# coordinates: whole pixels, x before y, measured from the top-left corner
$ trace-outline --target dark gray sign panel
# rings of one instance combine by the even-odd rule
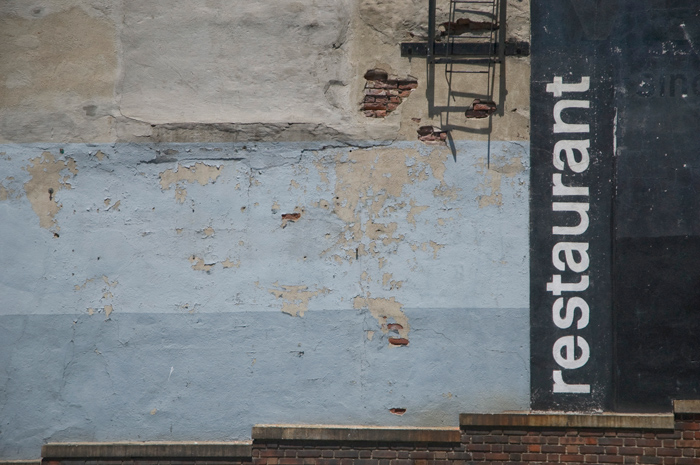
[[[616,124],[611,59],[609,11],[601,11],[600,1],[532,0],[531,173],[531,403],[532,409],[585,410],[610,408],[612,401],[611,233],[612,193],[611,185],[614,157],[613,135]]]
[[[684,0],[532,0],[531,177],[531,400],[534,409],[658,411],[669,410],[673,399],[700,399],[700,2]]]

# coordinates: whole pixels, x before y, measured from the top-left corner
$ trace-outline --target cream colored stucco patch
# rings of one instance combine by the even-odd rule
[[[185,183],[199,183],[202,187],[217,180],[221,173],[222,166],[212,166],[199,162],[193,165],[188,167],[178,164],[177,168],[163,171],[160,175],[160,186],[163,191],[168,190],[175,184],[175,198],[179,203],[183,203],[186,198],[187,194],[185,187]]]
[[[60,227],[56,223],[55,217],[61,207],[56,197],[59,190],[73,188],[68,182],[70,178],[78,174],[78,170],[75,161],[71,158],[65,160],[56,160],[53,154],[45,150],[41,156],[31,159],[31,164],[25,168],[32,177],[24,186],[25,193],[39,219],[40,226],[47,229],[54,228],[58,231]],[[70,174],[62,174],[63,170],[68,170]]]
[[[67,3],[80,2],[50,2],[63,4],[48,6],[47,13],[29,19],[10,13],[14,7],[8,5],[0,17],[0,109],[0,142],[66,141],[105,141],[113,138],[115,91],[115,84],[118,78],[117,33],[114,22],[87,14],[81,7],[65,8]]]
[[[278,299],[283,301],[281,311],[292,316],[298,316],[303,317],[308,308],[310,299],[318,296],[322,294],[328,294],[331,289],[324,288],[313,291],[308,290],[308,287],[302,285],[296,286],[280,285],[276,282],[272,284],[277,289],[268,289],[268,292],[274,295]]]
[[[403,305],[392,297],[388,299],[384,298],[372,298],[368,292],[368,297],[358,296],[353,299],[353,307],[358,310],[368,309],[372,315],[379,323],[381,331],[386,335],[389,331],[388,324],[395,323],[401,326],[398,331],[401,338],[407,338],[410,331],[410,327],[407,316],[403,313],[402,309]]]

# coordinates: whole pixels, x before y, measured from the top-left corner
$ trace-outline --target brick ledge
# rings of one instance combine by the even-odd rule
[[[664,429],[674,430],[675,425],[673,413],[651,414],[628,414],[612,413],[590,414],[519,412],[509,412],[498,414],[460,414],[460,427],[474,426],[505,427],[543,427],[566,428],[631,429],[649,429],[653,430]]]
[[[42,457],[46,459],[61,458],[140,458],[245,458],[252,457],[252,445],[251,441],[239,442],[218,442],[199,441],[195,442],[134,442],[92,443],[50,443],[43,446],[41,450]]]
[[[252,438],[259,441],[280,440],[336,441],[385,442],[419,442],[442,443],[460,443],[460,429],[456,427],[399,427],[377,426],[337,425],[279,425],[255,425],[252,430]]]

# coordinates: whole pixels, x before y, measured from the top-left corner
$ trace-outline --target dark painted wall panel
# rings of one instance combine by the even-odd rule
[[[673,399],[697,398],[700,393],[700,239],[700,64],[696,44],[700,44],[699,2],[647,2],[629,4],[619,18],[621,32],[616,37],[616,105],[619,117],[614,256],[617,409],[639,411],[669,410]]]
[[[700,228],[700,2],[663,0],[584,0],[555,2],[532,0],[532,150],[531,243],[532,407],[537,408],[584,409],[593,407],[635,411],[669,410],[673,398],[698,398],[700,390]],[[591,120],[591,167],[585,172],[565,177],[578,185],[590,185],[590,227],[579,239],[590,242],[589,288],[581,295],[590,305],[590,323],[579,332],[585,339],[597,337],[597,346],[591,345],[591,358],[585,366],[575,370],[574,380],[589,378],[588,366],[596,372],[591,394],[558,395],[552,392],[553,341],[562,333],[551,317],[552,296],[542,285],[552,274],[551,248],[559,239],[549,228],[559,219],[552,211],[552,149],[559,135],[552,132],[552,107],[557,98],[544,90],[555,74],[571,82],[590,75],[590,111],[582,116]]]

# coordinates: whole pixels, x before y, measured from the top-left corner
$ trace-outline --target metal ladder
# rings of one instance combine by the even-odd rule
[[[504,36],[498,32],[503,30],[504,12],[501,5],[501,0],[449,0],[449,21],[442,24],[444,31],[438,31],[436,25],[436,0],[429,0],[429,31],[427,56],[429,65],[444,65],[448,90],[447,105],[439,108],[445,112],[445,124],[449,129],[449,116],[451,112],[464,110],[464,108],[451,108],[451,102],[455,100],[455,95],[478,95],[489,103],[493,103],[495,84],[496,66],[503,62],[505,49]],[[485,77],[484,88],[467,89],[471,92],[459,92],[453,88],[453,77],[460,74],[481,74]],[[491,118],[489,118],[489,158],[490,160],[490,140]]]

